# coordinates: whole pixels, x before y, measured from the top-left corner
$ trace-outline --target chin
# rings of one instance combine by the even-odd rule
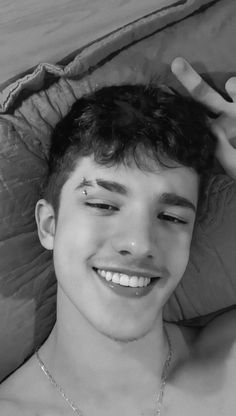
[[[139,340],[146,336],[152,329],[154,325],[154,321],[148,323],[146,322],[141,325],[138,326],[134,324],[126,325],[125,327],[122,325],[118,326],[118,325],[109,326],[109,327],[105,326],[101,327],[96,326],[96,328],[101,334],[114,341],[122,343],[127,343]]]
[[[139,333],[135,332],[131,334],[132,333],[117,333],[118,331],[116,333],[110,332],[103,332],[101,331],[102,334],[113,341],[126,344],[132,342],[137,341],[140,339],[141,339],[147,335],[150,330],[140,331]]]

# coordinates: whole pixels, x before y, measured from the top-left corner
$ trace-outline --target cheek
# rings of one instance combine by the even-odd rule
[[[167,267],[172,276],[175,276],[181,278],[185,271],[188,262],[190,249],[192,232],[190,231],[184,231],[168,236],[165,247],[165,259]]]
[[[81,215],[70,215],[65,218],[61,218],[58,222],[56,230],[54,245],[54,254],[55,268],[57,264],[63,267],[62,265],[69,267],[75,263],[86,259],[96,253],[98,249],[102,246],[107,237],[108,229],[104,229],[104,225],[99,221],[95,220],[95,218],[88,218]]]

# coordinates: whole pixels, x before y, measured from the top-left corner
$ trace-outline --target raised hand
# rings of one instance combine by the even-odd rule
[[[236,77],[232,77],[226,82],[225,87],[227,93],[232,101],[225,100],[222,96],[206,83],[187,61],[182,58],[176,58],[172,63],[171,69],[173,73],[180,82],[188,91],[193,98],[207,106],[216,117],[210,119],[211,127],[218,140],[218,144],[216,152],[216,156],[226,172],[233,178],[236,179]]]

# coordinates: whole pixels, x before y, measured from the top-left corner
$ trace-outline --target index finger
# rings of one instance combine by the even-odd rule
[[[192,67],[185,59],[181,58],[174,58],[176,59],[172,62],[171,69],[173,73],[180,82],[188,91],[193,98],[207,106],[210,110],[218,114],[225,111],[225,107],[227,106],[228,102],[224,100],[224,98],[206,83],[196,71]]]

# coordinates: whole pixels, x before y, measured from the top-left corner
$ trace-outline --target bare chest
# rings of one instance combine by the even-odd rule
[[[163,406],[163,416],[174,416],[178,415],[185,416],[234,416],[236,413],[236,374],[232,367],[228,368],[227,362],[218,363],[213,360],[212,362],[194,362],[190,364],[177,376],[172,379],[166,388]]]

